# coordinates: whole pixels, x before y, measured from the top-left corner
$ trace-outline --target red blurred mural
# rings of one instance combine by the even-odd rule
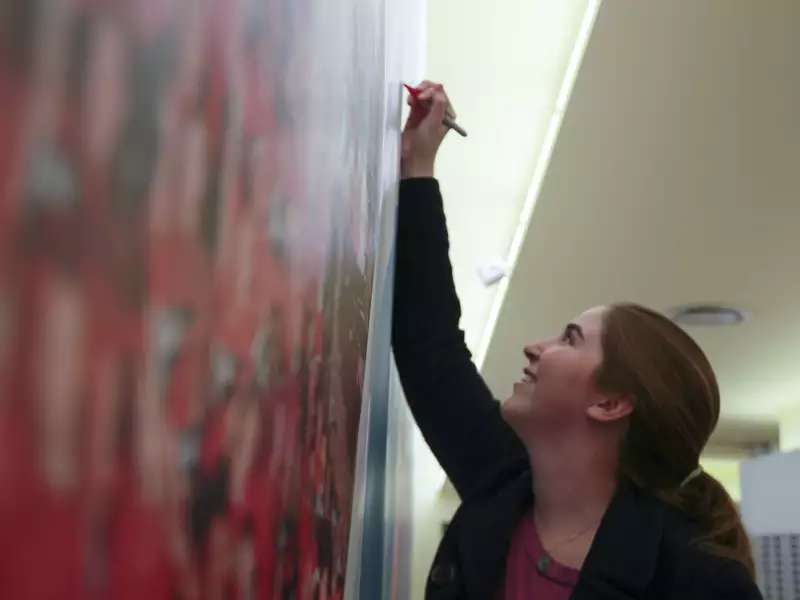
[[[219,599],[342,598],[374,261],[377,181],[380,157],[383,79],[371,84],[369,74],[384,67],[370,28],[382,15],[369,1],[343,7],[294,0],[11,0],[0,7],[0,576],[0,596],[7,598]],[[324,47],[307,42],[324,30],[332,35]],[[352,102],[346,90],[361,86],[365,102]]]

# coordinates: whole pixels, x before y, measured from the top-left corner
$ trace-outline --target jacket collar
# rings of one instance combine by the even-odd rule
[[[631,484],[621,483],[602,521],[584,565],[572,600],[627,599],[639,597],[654,577],[663,530],[664,507],[658,500],[640,492]],[[470,598],[491,598],[501,581],[511,539],[520,520],[533,503],[532,476],[529,468],[510,483],[490,494],[469,499],[462,508],[459,544],[464,579]]]
[[[532,480],[526,457],[521,469],[515,472],[503,469],[506,475],[505,484],[497,487],[492,486],[482,487],[484,493],[467,498],[461,508],[458,545],[463,578],[469,599],[484,600],[494,597],[504,575],[508,551],[516,526],[532,504]]]
[[[601,523],[583,567],[580,579],[573,596],[573,600],[604,598],[639,598],[655,575],[663,532],[665,506],[656,499],[640,491],[631,484],[622,482]]]

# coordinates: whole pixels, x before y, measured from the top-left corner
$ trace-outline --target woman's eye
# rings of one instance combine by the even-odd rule
[[[571,332],[572,331],[566,330],[562,336],[562,342],[565,342],[573,346],[574,340]]]

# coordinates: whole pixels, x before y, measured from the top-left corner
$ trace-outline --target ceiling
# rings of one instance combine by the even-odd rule
[[[470,138],[448,137],[440,154],[437,173],[445,196],[455,280],[463,308],[462,327],[495,396],[505,398],[520,373],[522,345],[559,330],[564,322],[590,306],[625,299],[662,309],[692,301],[728,302],[752,312],[752,321],[736,328],[691,331],[710,356],[720,379],[726,416],[748,417],[747,422],[727,421],[713,440],[717,449],[703,464],[739,498],[738,459],[747,450],[776,435],[774,420],[781,416],[781,437],[800,444],[800,319],[793,309],[800,304],[800,177],[800,34],[800,0],[710,0],[557,0],[431,0],[428,4],[428,77],[444,82]],[[453,489],[438,493],[445,478],[419,434],[414,440],[414,586],[421,595],[438,539],[439,528],[458,503]],[[475,269],[497,257],[511,260],[513,275],[493,287],[482,286]],[[558,103],[559,92],[572,89],[566,109]],[[569,64],[581,64],[573,88]],[[584,53],[579,32],[592,32]],[[794,422],[793,436],[783,433],[786,422]]]
[[[448,135],[437,160],[437,175],[442,186],[450,236],[450,250],[454,278],[462,307],[462,324],[468,346],[476,352],[488,342],[492,309],[501,302],[504,285],[485,287],[478,278],[476,269],[490,260],[507,257],[514,236],[519,232],[521,215],[554,111],[581,25],[599,0],[507,0],[494,4],[478,0],[432,0],[427,3],[427,23],[426,72],[429,79],[443,82],[458,114],[458,122],[468,130],[469,138]],[[446,478],[418,430],[414,438],[414,491],[439,490]]]
[[[800,34],[800,2],[793,0],[674,0],[667,2],[607,0],[601,5],[536,205],[497,319],[482,370],[492,390],[500,399],[507,396],[522,367],[521,346],[559,330],[567,320],[591,306],[624,299],[663,309],[694,302],[723,302],[751,312],[751,321],[735,327],[689,330],[709,355],[721,383],[724,415],[736,417],[776,417],[793,404],[800,406]],[[448,206],[448,216],[457,228],[470,214],[458,215],[461,206],[479,202],[519,207],[523,172],[532,172],[530,151],[523,157],[529,168],[514,164],[520,157],[495,156],[461,171],[462,183],[444,182],[446,192],[459,187],[460,197]],[[485,311],[472,323],[466,310],[464,326],[473,330],[473,340],[485,330]],[[463,292],[469,287],[458,281],[464,304],[485,306]],[[474,179],[506,181],[506,185],[475,185]],[[512,106],[524,101],[510,94],[502,100]],[[453,261],[477,262],[454,252]],[[495,126],[499,132],[509,125],[505,119]],[[447,160],[455,160],[452,141]]]
[[[428,25],[427,71],[429,79],[444,82],[458,115],[458,122],[469,132],[469,137],[448,136],[438,157],[437,174],[442,184],[449,227],[454,277],[462,303],[464,328],[468,345],[476,351],[481,344],[497,289],[483,286],[476,273],[477,268],[488,261],[506,256],[520,216],[575,41],[590,0],[505,0],[495,3],[473,0],[429,0],[428,5]]]

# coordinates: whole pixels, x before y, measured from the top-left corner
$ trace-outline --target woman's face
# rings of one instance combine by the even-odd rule
[[[561,431],[586,421],[590,407],[603,401],[603,395],[596,389],[595,374],[603,359],[603,354],[601,342],[604,316],[607,307],[596,307],[585,312],[565,326],[564,330],[556,336],[525,346],[523,352],[525,357],[520,380],[514,384],[513,393],[503,404],[502,411],[504,418],[523,441],[546,432]]]

